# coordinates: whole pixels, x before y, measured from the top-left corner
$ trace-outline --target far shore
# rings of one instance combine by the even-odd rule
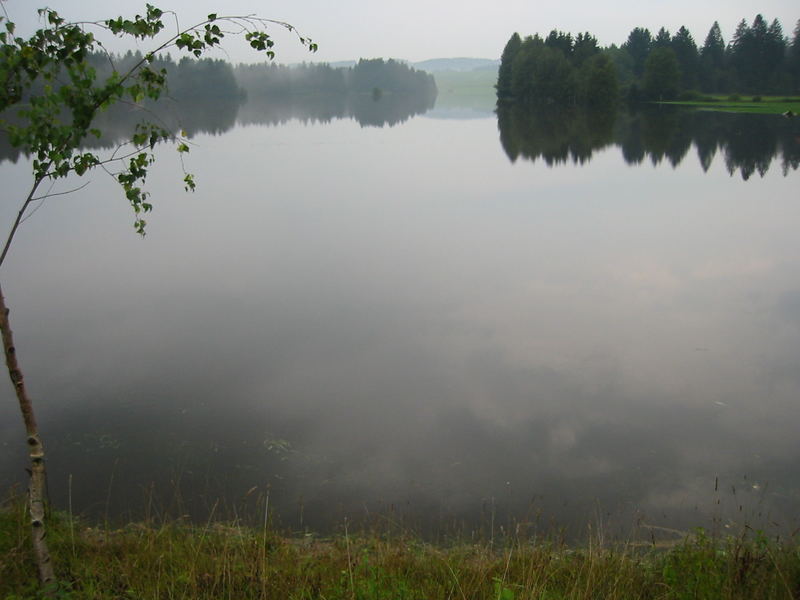
[[[761,114],[777,114],[797,118],[800,113],[800,97],[745,95],[699,95],[691,99],[658,102],[659,104],[672,105],[690,106],[705,110],[729,112]]]

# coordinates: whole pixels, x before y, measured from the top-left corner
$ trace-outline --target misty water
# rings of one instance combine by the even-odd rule
[[[1,275],[19,351],[48,452],[49,492],[57,507],[96,517],[240,515],[258,521],[267,495],[277,523],[288,529],[325,531],[349,521],[397,523],[424,533],[486,531],[523,523],[583,532],[591,522],[613,533],[652,539],[648,526],[736,528],[745,522],[774,532],[794,529],[800,504],[800,190],[798,124],[779,118],[664,111],[604,118],[583,115],[562,121],[460,107],[441,100],[439,105],[380,115],[378,109],[268,113],[247,105],[205,127],[197,116],[186,168],[196,174],[198,192],[185,195],[176,152],[163,148],[148,184],[155,206],[144,241],[135,235],[125,199],[110,177],[95,173],[85,190],[51,199],[25,223]],[[0,387],[0,487],[26,481],[24,436],[10,384]],[[2,221],[9,224],[29,181],[27,160],[19,156],[0,165],[4,190]]]

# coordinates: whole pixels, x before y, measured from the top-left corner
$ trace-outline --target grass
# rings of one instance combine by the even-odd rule
[[[705,95],[690,99],[665,102],[661,104],[668,104],[697,107],[706,110],[729,112],[765,114],[781,114],[790,111],[796,115],[800,115],[800,97],[772,96],[742,96],[734,94],[732,95]]]
[[[509,539],[500,547],[487,543],[456,543],[445,546],[428,545],[412,535],[349,531],[346,525],[338,536],[327,539],[285,537],[267,527],[255,530],[232,523],[209,522],[199,527],[180,522],[128,525],[120,529],[98,528],[73,521],[64,513],[52,516],[49,540],[60,582],[57,599],[184,599],[380,600],[443,599],[463,600],[670,599],[787,599],[800,597],[800,545],[768,541],[756,534],[718,540],[698,532],[668,550],[641,547],[631,544],[607,545],[592,541],[583,547],[571,547],[556,540]],[[15,500],[0,511],[0,597],[10,600],[39,597],[28,539],[24,505]]]
[[[446,71],[434,73],[438,91],[436,109],[471,109],[483,112],[493,112],[497,102],[495,86],[497,78],[497,70],[477,70],[464,72]]]
[[[494,97],[496,96],[495,87],[497,80],[497,70],[478,70],[461,72],[453,71],[442,71],[434,74],[438,90],[440,94],[463,94],[484,95],[488,94]]]
[[[476,71],[461,72],[447,71],[435,73],[435,78],[440,99],[452,99],[482,101],[493,106],[496,104],[496,91],[494,86],[498,77],[495,70],[478,70]]]

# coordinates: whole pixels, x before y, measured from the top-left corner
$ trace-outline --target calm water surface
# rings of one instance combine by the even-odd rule
[[[653,151],[661,121],[617,120],[583,145],[573,123],[547,139],[539,122],[499,121],[494,114],[437,109],[389,127],[367,127],[350,118],[265,125],[251,115],[220,135],[198,134],[186,167],[197,174],[198,192],[185,196],[175,152],[164,150],[150,183],[156,206],[145,241],[133,234],[131,213],[110,178],[94,174],[90,187],[71,197],[54,198],[25,223],[2,275],[13,327],[49,454],[49,486],[56,504],[90,515],[137,516],[150,510],[203,517],[211,510],[247,513],[267,496],[282,526],[323,530],[351,519],[387,516],[424,531],[525,521],[582,530],[593,521],[621,533],[641,524],[669,527],[754,525],[785,531],[796,527],[800,496],[800,176],[783,158],[800,144],[784,121],[739,121],[729,149],[714,152],[680,129]],[[10,385],[0,388],[0,486],[25,480],[23,436]],[[28,180],[25,159],[0,164],[5,200],[0,216],[8,223]],[[734,142],[745,148],[764,141],[762,127],[778,132],[785,155],[736,162]],[[643,142],[617,142],[644,128]]]

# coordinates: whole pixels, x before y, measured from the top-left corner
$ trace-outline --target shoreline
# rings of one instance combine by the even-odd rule
[[[716,538],[699,529],[671,544],[607,543],[598,529],[585,544],[572,545],[553,537],[521,537],[513,533],[500,542],[455,540],[435,545],[403,531],[351,531],[346,522],[341,533],[319,539],[310,534],[288,537],[269,527],[249,528],[235,522],[210,521],[200,526],[174,520],[160,525],[132,523],[117,529],[88,525],[60,512],[53,512],[48,537],[60,586],[56,597],[90,599],[132,598],[343,599],[354,600],[446,598],[503,600],[587,598],[620,599],[739,598],[743,599],[794,598],[800,591],[800,545],[796,539],[770,539],[746,527],[736,536]],[[23,504],[17,499],[0,509],[0,598],[37,598],[37,579],[31,556],[29,529]]]

